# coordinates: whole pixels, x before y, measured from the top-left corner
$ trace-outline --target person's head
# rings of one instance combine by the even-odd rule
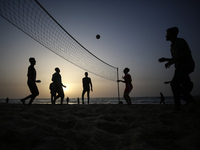
[[[172,41],[176,39],[179,32],[179,29],[176,27],[171,27],[173,28],[168,28],[166,32],[167,32],[166,35],[166,40],[168,41]]]
[[[129,68],[125,68],[123,72],[126,74],[131,70]]]
[[[31,57],[30,59],[29,57],[29,61],[31,65],[35,65],[36,63],[35,58]]]
[[[88,72],[85,72],[85,76],[88,77]]]
[[[57,67],[56,66],[55,70],[58,74],[60,71],[61,70]]]

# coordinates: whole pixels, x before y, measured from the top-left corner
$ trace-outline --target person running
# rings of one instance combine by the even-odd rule
[[[56,71],[52,76],[52,80],[54,85],[55,85],[55,89],[56,93],[57,93],[59,94],[55,97],[54,102],[55,105],[57,99],[60,97],[61,97],[61,106],[63,104],[64,94],[63,88],[61,87],[67,88],[65,87],[67,86],[63,85],[60,73],[60,69],[59,68],[55,68],[55,72]]]
[[[179,31],[177,27],[175,27],[167,29],[166,40],[171,42],[171,52],[172,58],[167,58],[163,57],[157,60],[161,63],[162,62],[167,62],[165,65],[166,68],[168,68],[172,65],[174,64],[175,68],[174,76],[170,84],[171,86],[172,91],[174,99],[175,107],[176,110],[180,110],[181,104],[181,99],[183,99],[187,102],[185,103],[192,103],[195,101],[190,93],[192,91],[193,85],[193,84],[189,76],[189,74],[193,72],[195,67],[195,63],[192,57],[191,51],[187,43],[184,39],[176,37],[178,36]]]
[[[29,105],[31,105],[33,101],[36,97],[37,95],[38,97],[39,93],[36,83],[40,83],[41,82],[40,80],[36,80],[36,71],[34,67],[36,64],[35,58],[31,57],[30,59],[29,57],[30,66],[28,68],[28,75],[27,73],[28,79],[27,84],[31,92],[32,93],[28,96],[22,99],[21,98],[21,102],[25,105],[25,100],[29,99],[30,97]]]
[[[91,91],[93,91],[92,83],[90,78],[88,76],[88,72],[85,72],[85,76],[82,80],[83,87],[82,98],[82,104],[84,104],[84,95],[86,91],[87,93],[88,103],[89,105],[90,95],[90,88],[91,86]]]
[[[132,80],[131,75],[127,73],[131,70],[129,68],[125,68],[123,72],[124,72],[125,76],[122,78],[125,80],[117,80],[117,82],[121,82],[125,83],[125,85],[124,96],[123,94],[125,101],[126,99],[127,104],[131,105],[131,99],[129,95],[132,89],[133,89],[132,82],[131,84]]]

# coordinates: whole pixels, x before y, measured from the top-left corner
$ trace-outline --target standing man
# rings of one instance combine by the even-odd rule
[[[84,104],[84,96],[85,92],[87,92],[88,102],[89,105],[90,96],[89,93],[90,95],[90,88],[91,86],[91,91],[93,91],[91,79],[88,77],[88,73],[86,72],[85,71],[85,76],[82,80],[83,85],[82,100],[82,104]]]
[[[188,103],[194,102],[194,100],[190,93],[193,87],[193,84],[189,76],[189,74],[193,72],[195,67],[195,65],[194,61],[192,57],[191,51],[187,43],[184,39],[180,38],[177,38],[178,33],[179,31],[177,27],[173,27],[168,29],[167,30],[166,40],[171,42],[171,52],[172,58],[165,58],[163,57],[158,60],[160,62],[167,62],[165,65],[166,68],[168,68],[173,64],[175,65],[175,69],[174,76],[171,82],[171,87],[173,94],[175,105],[175,109],[178,110],[180,109],[181,104],[180,100],[183,99]]]
[[[60,97],[61,97],[61,105],[62,105],[64,97],[64,94],[62,86],[63,87],[66,88],[66,86],[62,84],[62,81],[60,73],[60,69],[59,68],[55,68],[55,71],[57,71],[53,74],[52,79],[54,86],[55,84],[55,89],[56,93],[57,93],[59,94],[55,97],[53,105],[54,104],[55,104],[57,99]]]
[[[36,71],[34,67],[35,64],[36,66],[36,63],[35,58],[31,57],[30,59],[29,57],[30,66],[28,68],[28,72],[27,77],[28,75],[28,79],[27,83],[30,90],[32,94],[22,99],[21,98],[21,102],[25,105],[25,100],[29,99],[30,98],[31,98],[29,102],[29,105],[31,105],[36,96],[40,95],[39,94],[38,87],[37,89],[36,83],[40,83],[41,82],[40,80],[36,80]]]

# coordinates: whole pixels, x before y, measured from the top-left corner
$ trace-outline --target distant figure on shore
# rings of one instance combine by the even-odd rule
[[[67,97],[66,99],[67,105],[69,102],[69,97]]]
[[[83,87],[82,98],[82,104],[84,104],[84,95],[86,91],[87,93],[88,103],[89,105],[90,95],[90,87],[92,92],[93,90],[92,83],[90,78],[88,76],[88,72],[85,72],[85,76],[82,80]]]
[[[129,95],[132,89],[133,89],[132,82],[131,84],[132,80],[131,75],[127,73],[131,70],[129,68],[125,68],[123,72],[124,72],[125,76],[122,78],[125,80],[117,80],[117,82],[121,82],[125,83],[124,98],[126,100],[127,104],[131,105],[131,99]]]
[[[59,94],[55,97],[54,102],[54,104],[56,104],[56,100],[60,97],[61,97],[61,106],[63,103],[64,96],[63,87],[66,88],[66,87],[67,86],[63,85],[60,73],[60,69],[59,68],[55,68],[55,72],[56,71],[52,76],[52,79],[53,83],[55,86],[56,93],[57,93]]]
[[[80,101],[78,96],[77,101],[77,103],[80,104]]]
[[[165,104],[165,99],[161,91],[160,93],[160,100],[161,98],[160,104],[163,104],[161,103]]]
[[[56,89],[54,83],[52,82],[49,87],[51,96],[51,103],[54,104],[55,104],[55,101],[54,101],[56,97]]]
[[[193,72],[195,67],[195,65],[194,61],[192,57],[191,51],[187,43],[184,39],[180,38],[177,38],[178,33],[179,31],[177,27],[173,27],[168,29],[167,30],[166,40],[171,42],[171,52],[172,58],[165,58],[163,57],[157,60],[160,62],[167,62],[165,65],[166,68],[168,68],[173,64],[175,65],[175,69],[174,76],[170,84],[173,94],[175,104],[175,108],[176,110],[180,110],[181,102],[181,94],[186,103],[192,103],[195,101],[194,100],[190,93],[193,87],[193,84],[189,76],[189,74]]]
[[[6,101],[7,104],[9,100],[9,99],[7,96]]]
[[[123,102],[121,101],[119,101],[118,104],[123,104]]]
[[[34,67],[36,64],[35,58],[31,57],[30,59],[29,57],[30,66],[28,68],[28,75],[27,73],[28,79],[27,83],[30,90],[31,91],[31,95],[28,96],[22,99],[21,98],[21,102],[25,105],[25,100],[29,99],[30,97],[29,105],[31,105],[33,101],[39,94],[38,87],[37,89],[36,83],[40,83],[41,82],[40,80],[36,80],[36,71]]]

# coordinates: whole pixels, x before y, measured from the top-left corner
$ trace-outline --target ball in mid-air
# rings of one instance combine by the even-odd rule
[[[98,33],[96,36],[97,39],[100,39],[100,35]]]

